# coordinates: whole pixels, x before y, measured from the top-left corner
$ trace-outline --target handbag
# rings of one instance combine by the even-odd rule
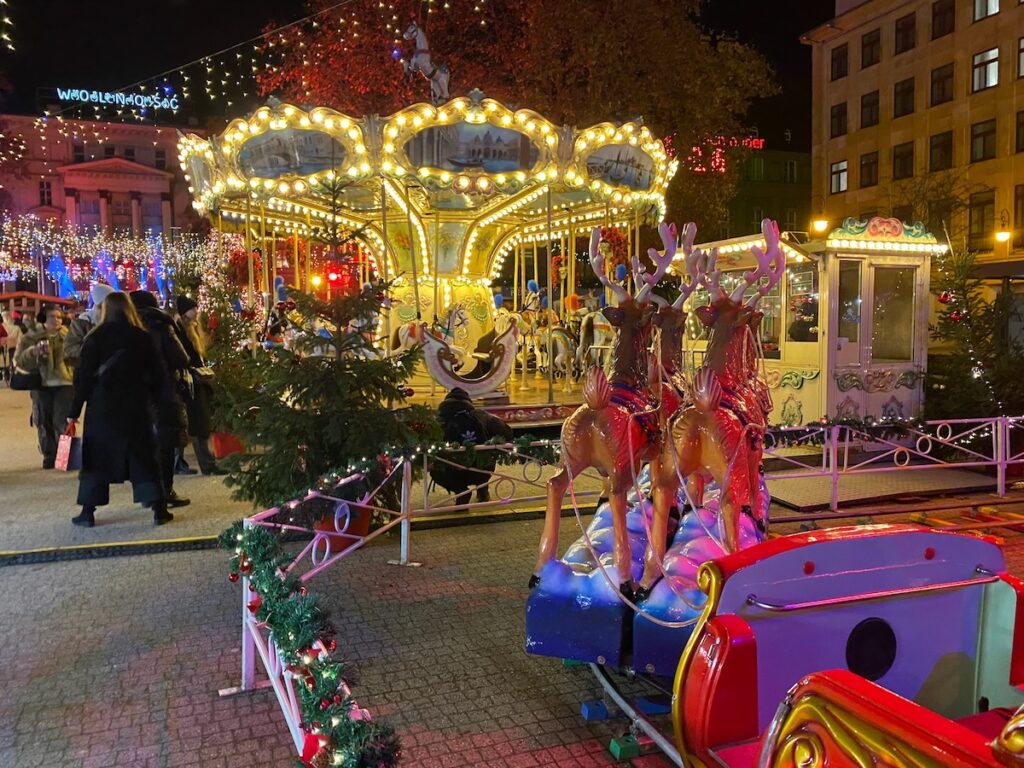
[[[16,368],[10,379],[10,386],[11,390],[26,391],[41,389],[43,385],[41,372],[37,369],[33,371],[25,371]]]
[[[81,470],[82,460],[82,439],[76,436],[75,423],[69,423],[64,433],[59,437],[55,465],[55,469],[63,471]]]

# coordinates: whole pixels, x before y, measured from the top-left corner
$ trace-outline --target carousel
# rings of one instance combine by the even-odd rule
[[[346,242],[358,241],[354,284],[376,279],[392,282],[391,307],[378,325],[381,354],[416,344],[425,347],[425,374],[415,383],[418,397],[458,386],[504,412],[499,415],[514,421],[559,421],[581,401],[572,377],[587,360],[600,360],[610,347],[611,330],[596,306],[584,307],[577,294],[576,252],[596,225],[608,231],[607,274],[613,278],[639,250],[639,228],[663,219],[665,190],[678,165],[641,121],[604,123],[581,129],[556,125],[531,109],[513,108],[475,92],[440,104],[413,104],[389,116],[348,116],[327,107],[306,108],[272,101],[245,118],[236,119],[218,136],[181,135],[179,157],[198,211],[212,218],[218,233],[242,235],[248,256],[247,295],[253,305],[281,279],[295,289],[324,293],[342,270],[331,266]]]

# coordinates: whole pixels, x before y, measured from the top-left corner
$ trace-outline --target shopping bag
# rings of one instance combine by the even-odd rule
[[[72,422],[59,439],[55,464],[55,468],[62,471],[72,471],[81,469],[82,457],[81,437],[75,436],[75,426]]]

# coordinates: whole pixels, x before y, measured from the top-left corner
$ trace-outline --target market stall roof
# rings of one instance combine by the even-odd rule
[[[247,222],[258,218],[276,228],[308,235],[334,225],[355,229],[363,226],[370,242],[402,268],[402,255],[381,222],[384,198],[393,218],[411,219],[412,243],[404,257],[422,259],[424,272],[485,276],[491,273],[512,233],[518,242],[544,237],[580,224],[657,221],[664,215],[664,192],[678,165],[639,119],[620,124],[606,122],[583,129],[556,125],[532,110],[511,108],[476,91],[440,106],[416,103],[389,116],[351,117],[326,107],[305,108],[273,101],[246,118],[233,120],[219,136],[181,135],[179,157],[198,211]],[[457,259],[435,264],[434,255],[445,240],[456,243]]]
[[[860,220],[851,217],[844,220],[843,224],[829,233],[825,243],[828,250],[844,252],[863,252],[864,250],[924,255],[943,254],[949,249],[947,244],[938,242],[935,236],[929,232],[921,222],[905,223],[896,218],[874,217],[867,220]]]
[[[762,233],[753,234],[697,244],[693,246],[708,252],[717,250],[716,267],[721,270],[746,269],[754,267],[756,262],[751,250],[755,246],[763,249],[766,245]],[[781,236],[780,246],[788,261],[800,263],[808,259],[819,259],[821,252],[821,243],[798,243],[796,237],[783,232]],[[678,274],[685,270],[685,254],[678,252],[674,260],[670,271]]]

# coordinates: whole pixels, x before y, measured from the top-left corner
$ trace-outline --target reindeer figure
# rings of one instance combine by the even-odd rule
[[[630,569],[631,557],[626,524],[626,494],[640,463],[656,457],[660,443],[657,416],[652,414],[636,415],[654,407],[657,403],[647,390],[649,331],[655,308],[649,301],[652,287],[667,271],[675,255],[677,236],[674,226],[663,224],[659,229],[665,248],[663,256],[652,248],[648,252],[656,268],[652,275],[645,275],[635,297],[631,297],[624,288],[607,277],[600,247],[600,229],[593,229],[590,246],[591,265],[600,282],[618,298],[620,305],[603,310],[608,320],[618,331],[611,357],[612,378],[610,383],[601,368],[590,368],[583,389],[585,402],[564,422],[561,434],[563,468],[549,481],[545,522],[536,568],[529,585],[536,586],[543,566],[556,557],[561,506],[570,479],[589,467],[595,467],[609,482],[609,501],[612,509],[615,563],[621,580],[620,589],[627,597],[635,594]]]
[[[415,40],[415,48],[409,60],[404,63],[404,72],[408,75],[418,73],[423,75],[430,82],[432,103],[437,106],[449,99],[449,68],[445,65],[437,65],[433,63],[426,34],[419,27],[414,20],[403,34],[405,40]]]
[[[687,266],[695,280],[703,280],[712,296],[712,305],[695,310],[699,320],[712,331],[704,364],[694,377],[693,404],[683,409],[671,422],[659,457],[652,464],[652,490],[654,509],[651,540],[641,588],[649,588],[657,578],[657,565],[663,559],[669,508],[676,498],[680,475],[695,478],[710,474],[721,488],[721,511],[726,552],[736,552],[739,545],[739,514],[755,514],[766,418],[771,406],[765,386],[757,379],[757,351],[756,336],[762,316],[754,307],[780,280],[786,264],[779,243],[778,226],[766,218],[761,225],[767,248],[752,248],[758,268],[746,273],[742,282],[728,295],[720,286],[721,272],[715,269],[716,251],[712,251],[702,269],[697,258]],[[752,286],[757,289],[744,302],[744,293]]]

